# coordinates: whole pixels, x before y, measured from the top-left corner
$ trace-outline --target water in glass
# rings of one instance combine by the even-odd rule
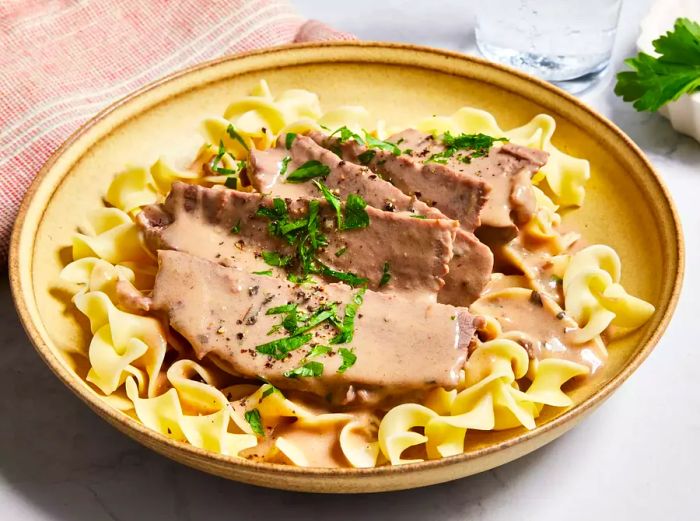
[[[599,72],[607,66],[611,55],[622,0],[489,0],[480,4],[476,14],[476,41],[479,49],[484,56],[491,60],[510,65],[547,80],[556,82],[571,80]]]

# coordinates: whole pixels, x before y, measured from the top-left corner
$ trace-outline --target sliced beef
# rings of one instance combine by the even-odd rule
[[[465,230],[474,231],[478,226],[497,229],[489,235],[502,237],[505,241],[516,236],[518,227],[530,219],[535,209],[535,200],[530,180],[533,174],[545,164],[548,156],[546,152],[511,144],[493,147],[486,156],[467,159],[468,153],[461,153],[447,159],[445,165],[426,161],[433,155],[445,151],[445,146],[431,135],[408,129],[387,139],[398,144],[403,153],[397,156],[390,151],[372,149],[373,155],[367,165],[408,194],[414,194],[431,206],[438,207],[446,216],[460,220]],[[315,132],[310,135],[316,141],[326,147],[340,151],[344,159],[358,163],[368,151],[367,147],[351,140],[341,144],[334,138],[330,139],[322,133]]]
[[[379,289],[385,264],[390,275],[389,282],[381,285],[381,289],[411,293],[418,297],[434,298],[443,285],[449,261],[452,257],[453,239],[458,227],[457,222],[441,219],[415,219],[404,213],[385,212],[368,206],[369,227],[338,232],[335,211],[325,201],[321,201],[320,219],[321,229],[328,240],[328,245],[316,252],[320,261],[336,271],[349,272],[368,279],[369,288]],[[294,254],[293,247],[283,239],[270,234],[268,229],[269,219],[255,215],[261,206],[273,207],[273,198],[262,194],[223,189],[213,189],[176,182],[163,205],[147,207],[137,220],[144,230],[147,243],[154,249],[174,249],[226,264],[235,264],[249,271],[258,271],[268,269],[260,257],[263,251],[273,251],[285,256]],[[308,198],[287,202],[291,219],[302,219],[308,212]]]
[[[331,169],[323,183],[343,200],[351,193],[361,195],[368,204],[382,210],[392,212],[403,212],[432,219],[449,219],[440,210],[429,206],[414,196],[408,195],[364,166],[343,160],[334,153],[307,136],[299,135],[293,141],[288,151],[286,147],[286,139],[283,135],[276,148],[263,151],[252,151],[249,173],[256,189],[277,196],[320,197],[319,189],[311,182],[299,183],[285,183],[279,171],[283,158],[289,156],[288,173],[308,161],[317,160]],[[444,279],[446,283],[438,295],[438,301],[455,305],[468,305],[477,298],[489,279],[493,263],[493,256],[488,247],[478,241],[472,233],[460,228],[456,230],[453,247],[454,255],[449,264],[449,272]]]
[[[480,211],[486,203],[490,188],[483,180],[472,176],[464,176],[447,166],[435,163],[423,163],[421,158],[408,154],[394,155],[391,151],[376,149],[369,150],[363,145],[351,140],[342,144],[335,138],[330,138],[319,132],[312,132],[308,135],[320,145],[340,153],[343,159],[355,163],[366,163],[369,168],[406,194],[416,197],[430,206],[434,206],[449,218],[458,220],[465,230],[472,232],[480,225]]]
[[[244,270],[219,265],[192,255],[171,251],[161,251],[153,296],[153,308],[167,313],[171,327],[190,342],[198,358],[208,357],[230,373],[247,378],[263,378],[282,389],[297,389],[323,396],[336,392],[343,393],[352,386],[353,390],[387,388],[392,394],[438,386],[452,388],[457,385],[459,370],[465,362],[468,346],[475,332],[475,319],[465,309],[431,302],[417,302],[399,295],[367,291],[355,317],[352,343],[331,345],[333,352],[306,359],[314,344],[330,345],[330,339],[338,333],[337,329],[327,321],[307,332],[313,337],[280,360],[257,351],[256,347],[289,336],[284,330],[269,334],[285,315],[267,313],[271,308],[296,303],[300,312],[312,313],[325,305],[336,304],[339,317],[344,315],[346,306],[359,292],[343,284],[332,284],[301,288],[283,280],[249,274]],[[284,373],[306,364],[309,360],[323,364],[322,373],[316,377],[285,377]],[[343,360],[338,351],[342,347],[352,349],[357,361],[343,373],[338,372]]]

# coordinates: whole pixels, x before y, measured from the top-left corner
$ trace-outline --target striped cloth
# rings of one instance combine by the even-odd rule
[[[0,0],[0,266],[6,261],[11,229],[25,191],[38,170],[62,142],[85,121],[112,102],[147,83],[180,69],[227,54],[299,41],[311,41],[353,38],[316,22],[303,20],[285,0]]]

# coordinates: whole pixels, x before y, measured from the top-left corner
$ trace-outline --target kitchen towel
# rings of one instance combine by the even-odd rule
[[[307,21],[297,14],[289,2],[281,0],[4,0],[0,2],[0,267],[6,262],[11,231],[21,201],[30,183],[43,164],[70,134],[86,121],[111,103],[146,84],[173,72],[219,56],[294,42],[351,39],[350,35],[336,31],[316,21]]]

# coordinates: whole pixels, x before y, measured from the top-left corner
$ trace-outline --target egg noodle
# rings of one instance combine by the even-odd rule
[[[417,122],[415,128],[428,133],[478,133],[506,137],[513,143],[547,151],[550,159],[533,179],[537,204],[535,215],[497,255],[518,269],[518,275],[494,273],[487,289],[469,310],[484,319],[456,389],[433,388],[420,403],[400,403],[385,411],[334,410],[306,401],[302,393],[283,392],[268,383],[232,383],[231,377],[206,360],[196,361],[187,344],[170,333],[166,323],[144,311],[120,309],[117,290],[133,295],[135,303],[152,289],[158,264],[133,220],[143,206],[163,201],[175,181],[225,188],[240,173],[250,149],[268,149],[283,133],[346,127],[357,132],[364,128],[382,140],[389,132],[362,107],[346,106],[323,112],[317,94],[293,88],[274,97],[264,80],[248,96],[230,103],[222,116],[207,118],[202,125],[206,143],[188,168],[177,168],[162,158],[149,167],[131,167],[116,175],[104,198],[109,205],[90,213],[73,240],[73,261],[64,268],[60,277],[74,286],[73,304],[89,319],[92,336],[87,353],[90,368],[86,378],[97,393],[150,428],[167,437],[230,456],[305,466],[371,467],[384,464],[394,465],[461,454],[470,430],[533,429],[544,407],[568,408],[574,404],[561,387],[573,378],[586,376],[596,365],[562,357],[531,355],[528,331],[511,330],[495,311],[501,302],[526,302],[535,290],[548,297],[542,320],[565,318],[573,342],[602,364],[607,351],[600,334],[620,334],[642,325],[654,311],[654,306],[628,294],[620,283],[620,259],[613,249],[604,245],[581,247],[578,233],[560,231],[560,207],[583,205],[590,163],[561,152],[550,142],[556,127],[553,117],[541,114],[519,128],[502,129],[490,113],[467,106],[448,116],[436,116]]]

